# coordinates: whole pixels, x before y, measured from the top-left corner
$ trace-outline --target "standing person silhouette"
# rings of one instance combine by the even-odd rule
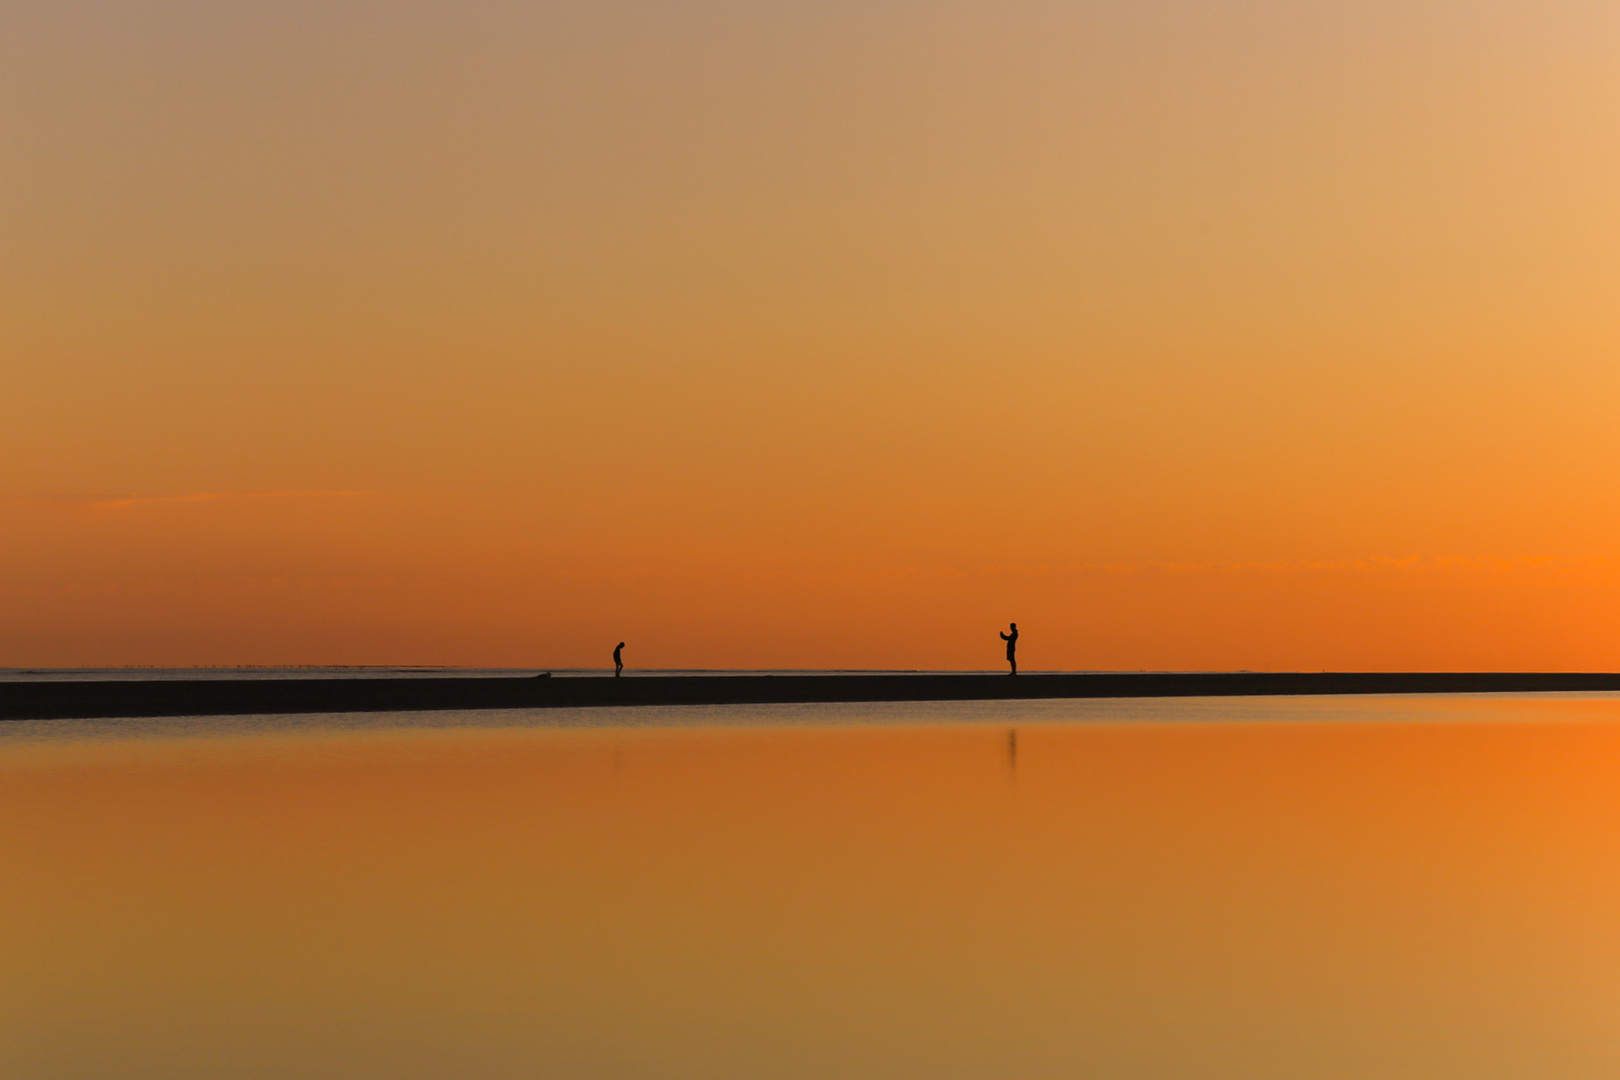
[[[1006,658],[1010,666],[1009,675],[1017,675],[1016,649],[1019,633],[1016,622],[1011,622],[1009,626],[1009,632],[1000,632],[999,637],[1006,642]]]
[[[625,646],[625,642],[621,641],[613,650],[613,659],[615,667],[615,678],[620,677],[624,666],[622,659],[622,651]]]

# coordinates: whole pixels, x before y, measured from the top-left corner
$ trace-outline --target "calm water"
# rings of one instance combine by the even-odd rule
[[[33,1078],[1034,1077],[1205,1078],[1611,1078],[1620,1074],[1620,699],[1605,696],[973,703],[0,724],[0,1077]]]

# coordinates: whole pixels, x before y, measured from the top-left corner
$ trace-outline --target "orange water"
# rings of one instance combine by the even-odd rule
[[[1620,700],[1604,696],[833,707],[280,721],[272,719],[15,726],[0,736],[0,1077],[33,1078],[852,1077],[1611,1078],[1620,1074]]]

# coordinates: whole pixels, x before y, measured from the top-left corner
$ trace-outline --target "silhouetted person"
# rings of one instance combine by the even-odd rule
[[[1006,658],[1010,666],[1009,675],[1017,675],[1016,649],[1019,633],[1016,622],[1014,622],[1009,624],[1009,632],[1003,632],[999,634],[1000,638],[1006,642]]]
[[[620,641],[613,651],[613,659],[615,667],[615,678],[620,677],[624,666],[622,659],[622,651],[625,646],[625,642]]]

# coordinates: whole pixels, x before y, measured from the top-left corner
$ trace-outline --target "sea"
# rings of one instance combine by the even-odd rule
[[[1105,1078],[1610,1080],[1620,1066],[1620,694],[1088,700],[625,708],[11,722],[0,724],[0,1076],[10,1080],[685,1078]],[[84,670],[77,678],[494,674],[392,669]]]

